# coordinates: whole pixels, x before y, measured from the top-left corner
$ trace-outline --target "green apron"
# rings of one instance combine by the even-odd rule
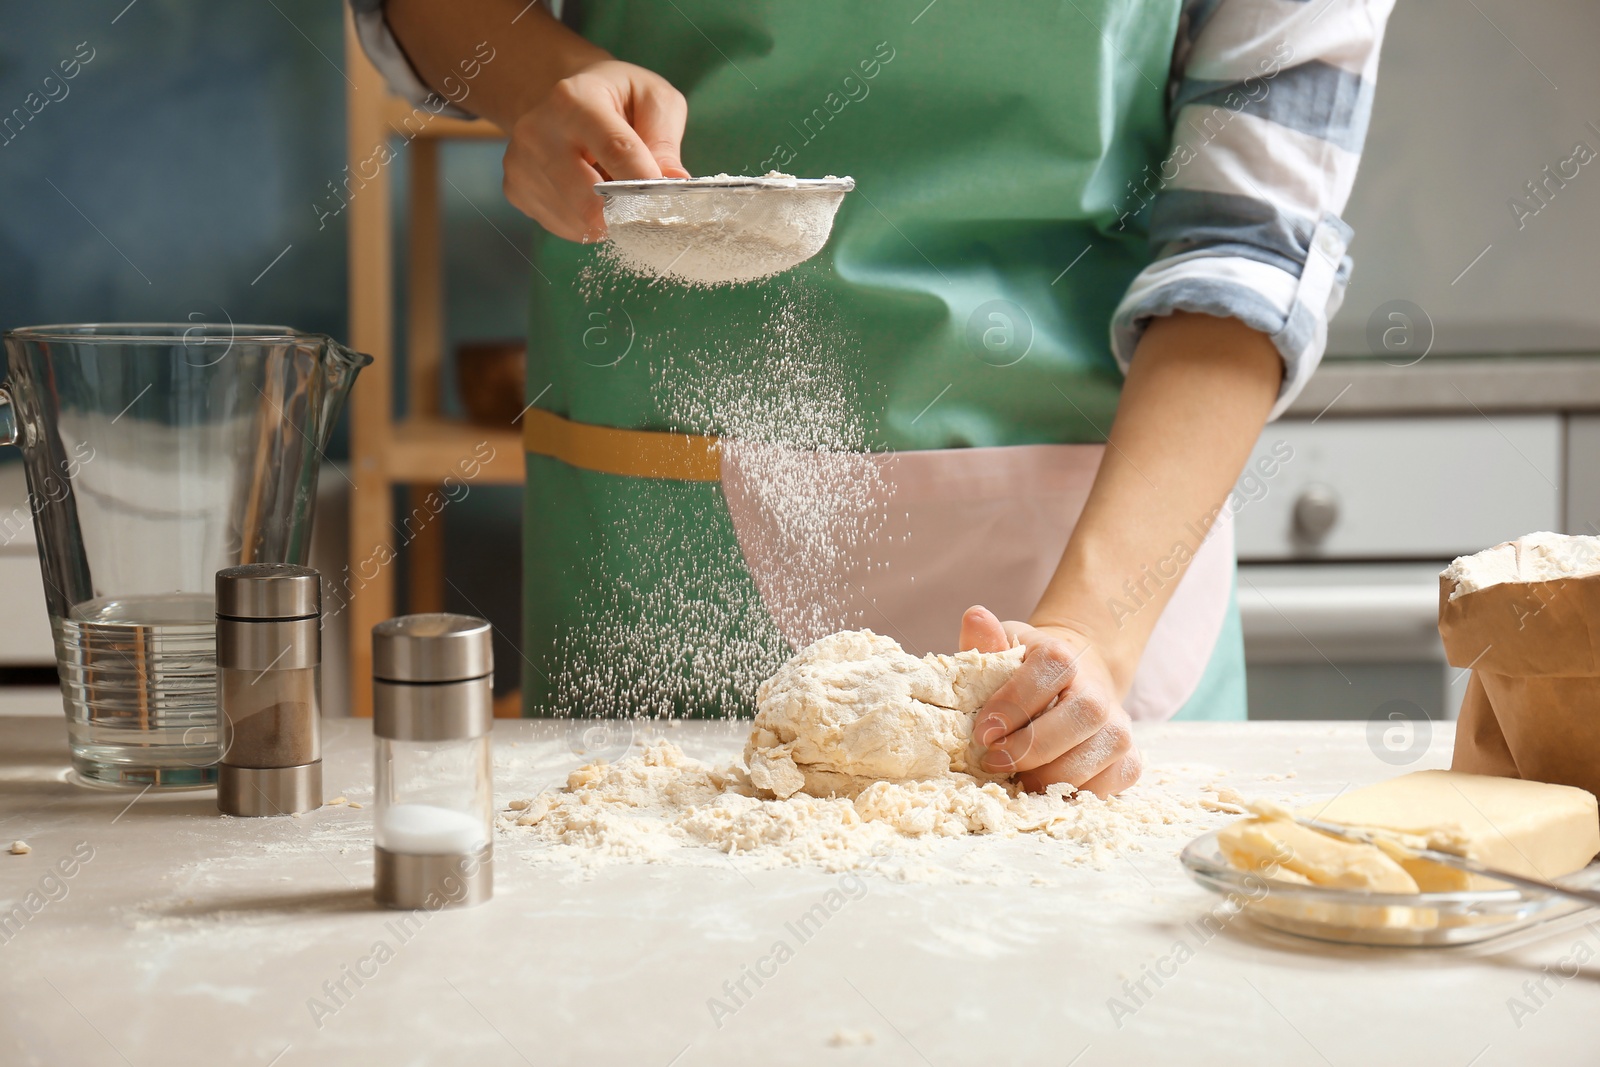
[[[846,380],[828,386],[863,415],[864,449],[889,450],[1104,441],[1122,383],[1107,344],[1110,313],[1149,257],[1143,230],[1117,221],[1137,205],[1131,185],[1166,155],[1171,137],[1163,99],[1181,0],[1076,0],[977,5],[965,0],[881,3],[679,0],[667,5],[591,0],[580,31],[619,58],[661,73],[687,96],[690,118],[682,155],[691,173],[851,174],[858,184],[840,209],[829,245],[816,259],[767,284],[712,290],[618,281],[598,263],[598,250],[539,234],[530,329],[529,400],[578,423],[715,435],[728,430],[714,404],[683,403],[683,395],[785,387],[760,359],[782,307],[797,299]],[[526,714],[726,714],[749,710],[755,685],[792,652],[768,617],[746,572],[718,485],[605,475],[529,454],[524,513],[524,698]],[[1233,608],[1228,627],[1184,717],[1242,717],[1244,675]]]

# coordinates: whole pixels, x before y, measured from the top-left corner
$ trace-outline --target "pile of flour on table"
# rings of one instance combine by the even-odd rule
[[[1153,839],[1175,840],[1195,835],[1215,821],[1205,804],[1148,783],[1106,800],[1062,785],[1034,795],[979,771],[970,745],[975,713],[1021,663],[1022,650],[911,657],[890,639],[863,629],[832,634],[803,650],[762,685],[744,760],[714,767],[688,757],[677,745],[661,740],[614,763],[599,760],[572,771],[565,787],[512,803],[499,822],[503,829],[550,846],[539,860],[591,867],[620,862],[694,863],[709,850],[738,855],[755,867],[813,865],[840,872],[928,853],[953,839],[981,836],[1058,844],[1061,860],[1104,865],[1123,851],[1140,849]]]

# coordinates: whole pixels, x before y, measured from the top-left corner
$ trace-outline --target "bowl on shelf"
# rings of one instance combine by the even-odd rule
[[[463,342],[456,347],[455,362],[458,388],[468,421],[478,425],[504,429],[514,428],[514,422],[523,409],[526,378],[526,342],[521,339],[494,339]]]

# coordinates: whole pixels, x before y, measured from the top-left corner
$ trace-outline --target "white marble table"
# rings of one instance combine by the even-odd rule
[[[812,870],[609,866],[585,881],[528,862],[529,839],[503,833],[497,841],[497,899],[483,908],[439,913],[408,932],[371,903],[371,809],[335,806],[295,820],[221,820],[210,795],[94,792],[66,782],[64,725],[53,717],[0,721],[0,838],[29,840],[31,855],[0,855],[0,921],[34,890],[44,905],[0,931],[0,1065],[434,1064],[1041,1064],[1585,1064],[1600,1062],[1600,927],[1576,915],[1515,944],[1451,950],[1370,950],[1297,941],[1238,920],[1195,950],[1131,1016],[1117,1018],[1110,1003],[1217,901],[1187,880],[1170,846],[1103,869],[1073,868],[1054,887],[900,884],[875,875],[718,1027],[707,1004],[784,935],[785,925],[840,885],[840,877]],[[1380,761],[1369,748],[1363,724],[1259,723],[1141,727],[1140,740],[1152,762],[1262,795],[1314,796],[1449,760],[1449,727],[1437,727],[1431,748],[1405,769]],[[496,725],[497,793],[502,801],[530,794],[576,767],[565,723],[503,722]],[[330,721],[326,746],[328,794],[370,799],[370,738],[364,722]],[[731,752],[739,739],[722,727],[687,725],[670,733],[692,752]],[[48,880],[54,863],[93,851],[68,879]],[[841,1031],[870,1033],[872,1044],[831,1048]]]

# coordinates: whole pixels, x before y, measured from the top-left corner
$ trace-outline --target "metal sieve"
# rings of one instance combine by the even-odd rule
[[[718,175],[714,177],[601,182],[594,187],[603,198],[609,242],[619,262],[632,272],[700,286],[755,281],[789,269],[814,256],[826,243],[842,197],[856,186],[852,178],[799,179],[785,176],[741,177]]]

